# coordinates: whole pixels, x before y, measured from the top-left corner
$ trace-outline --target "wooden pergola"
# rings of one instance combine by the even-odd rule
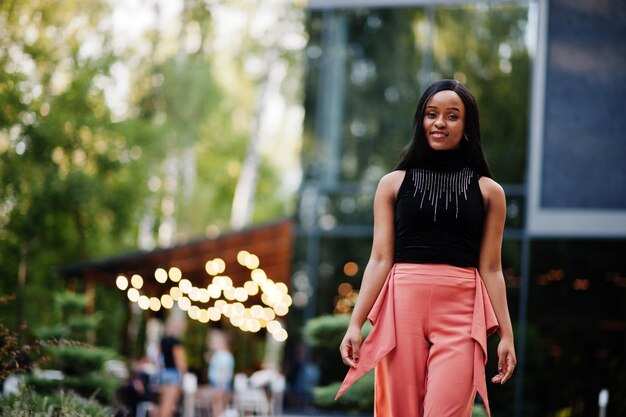
[[[149,297],[158,297],[169,292],[172,287],[179,284],[169,279],[160,284],[155,277],[155,272],[159,267],[167,271],[177,267],[182,273],[182,278],[190,281],[193,286],[206,289],[215,277],[207,272],[206,262],[216,259],[222,259],[226,269],[218,275],[229,276],[234,287],[242,287],[246,281],[251,281],[251,273],[253,269],[262,269],[268,278],[274,282],[289,285],[292,263],[294,228],[292,221],[280,221],[222,235],[216,238],[199,240],[173,247],[146,252],[138,252],[100,260],[84,262],[65,267],[58,270],[59,275],[68,280],[68,286],[73,287],[77,283],[83,280],[88,302],[87,313],[93,312],[96,283],[116,287],[116,278],[122,274],[130,280],[133,275],[140,275],[144,281],[139,292]],[[241,264],[237,257],[243,251],[258,257],[258,267],[252,268]],[[256,294],[243,304],[258,303],[260,296]],[[204,303],[207,308],[212,301]],[[120,296],[127,296],[121,291]]]

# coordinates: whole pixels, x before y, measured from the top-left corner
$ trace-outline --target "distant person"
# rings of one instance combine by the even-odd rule
[[[159,377],[160,383],[159,394],[158,417],[170,417],[174,416],[181,396],[182,376],[187,372],[187,364],[185,352],[181,340],[182,335],[185,329],[185,319],[182,317],[171,315],[167,321],[164,335],[161,340],[160,344],[160,348],[163,365]]]
[[[340,349],[343,361],[350,369],[337,398],[357,379],[375,366],[375,416],[380,417],[470,417],[476,393],[480,394],[489,414],[485,376],[487,334],[497,329],[500,337],[498,348],[498,374],[492,378],[493,383],[503,384],[511,378],[516,364],[513,332],[507,304],[505,284],[501,264],[501,248],[506,212],[505,191],[493,180],[482,151],[478,109],[475,99],[469,90],[457,80],[441,80],[428,87],[419,101],[413,121],[412,138],[395,170],[381,178],[374,200],[374,235],[371,255],[364,274],[358,299]],[[373,330],[361,347],[361,328],[367,317],[374,323]]]
[[[209,348],[211,352],[208,370],[208,376],[209,384],[212,390],[211,396],[212,416],[218,417],[222,414],[229,404],[232,390],[235,362],[232,354],[229,349],[229,344],[226,336],[221,330],[212,330],[209,334]]]
[[[296,348],[295,360],[292,364],[288,372],[287,377],[288,390],[287,395],[289,406],[297,408],[313,408],[313,390],[318,384],[320,376],[320,371],[319,367],[314,359],[307,359],[306,354],[306,347],[302,341]]]
[[[149,402],[155,400],[149,391],[150,375],[146,371],[146,366],[149,362],[145,357],[132,362],[129,378],[117,389],[117,396],[122,405],[122,409],[118,415],[123,416],[135,416],[138,404],[142,402]]]

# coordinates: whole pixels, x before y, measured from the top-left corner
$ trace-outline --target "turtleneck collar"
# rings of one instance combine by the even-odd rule
[[[428,149],[422,164],[423,168],[440,171],[454,171],[467,166],[463,151],[460,147],[452,150],[434,150],[431,148]]]

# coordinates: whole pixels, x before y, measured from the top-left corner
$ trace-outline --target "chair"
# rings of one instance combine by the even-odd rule
[[[252,415],[268,415],[270,412],[270,403],[265,389],[251,386],[248,377],[242,373],[234,374],[234,389],[233,404],[235,408],[242,416],[252,412]]]
[[[279,372],[273,369],[269,368],[260,370],[252,374],[249,379],[249,382],[252,387],[258,389],[263,389],[268,397],[269,411],[269,415],[275,416],[278,415],[282,415],[282,406],[286,382],[285,377]]]
[[[209,385],[202,385],[198,387],[195,395],[194,404],[194,417],[212,417],[211,393],[211,389]]]

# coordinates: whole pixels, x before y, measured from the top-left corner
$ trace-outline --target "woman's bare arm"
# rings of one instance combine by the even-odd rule
[[[348,329],[340,346],[340,352],[344,363],[355,368],[358,361],[358,354],[362,338],[361,329],[384,283],[385,278],[393,265],[395,238],[395,228],[394,224],[395,212],[395,204],[399,187],[404,177],[404,171],[395,171],[384,176],[380,181],[374,198],[374,231],[372,249],[369,260],[364,272],[357,302],[352,313]]]
[[[499,324],[498,332],[501,340],[498,349],[498,375],[492,378],[493,382],[502,384],[511,378],[516,362],[513,331],[509,313],[506,295],[506,288],[501,263],[501,252],[503,233],[506,214],[506,201],[504,192],[501,186],[491,179],[483,176],[479,182],[485,205],[486,214],[480,253],[479,266],[479,271],[484,283]]]
[[[175,365],[182,377],[187,371],[187,363],[184,348],[181,344],[178,344],[173,347],[173,356]]]

